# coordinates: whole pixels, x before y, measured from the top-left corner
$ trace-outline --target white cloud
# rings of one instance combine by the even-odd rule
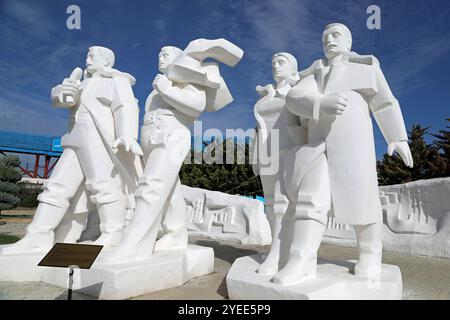
[[[5,16],[0,23],[1,27],[1,30],[7,30],[11,27],[18,30],[22,36],[29,35],[38,40],[49,40],[56,28],[55,24],[51,20],[43,9],[35,2],[19,0],[4,0],[1,5],[1,9],[5,14]],[[16,37],[19,42],[21,37]]]
[[[377,44],[384,49],[389,58],[381,56],[379,58],[388,81],[391,85],[393,91],[401,96],[421,87],[428,82],[431,82],[435,80],[422,73],[435,61],[450,52],[450,39],[448,36],[448,28],[445,28],[445,21],[448,17],[449,9],[443,10],[439,10],[437,6],[426,3],[417,2],[412,5],[408,2],[401,2],[393,4],[386,4],[382,9],[382,13],[390,14],[391,18],[382,20],[382,31],[377,40]],[[419,21],[422,23],[414,23],[414,21]]]
[[[247,98],[249,107],[256,102],[257,97],[254,93],[254,87],[258,84],[264,84],[272,82],[270,59],[273,53],[284,51],[290,52],[297,58],[300,68],[306,68],[315,60],[323,57],[321,35],[326,24],[333,22],[343,22],[353,31],[353,49],[362,54],[375,54],[380,60],[388,81],[397,98],[421,87],[427,82],[434,81],[422,74],[432,63],[450,51],[450,39],[448,35],[448,28],[442,28],[448,21],[449,8],[437,12],[439,6],[422,3],[413,3],[409,1],[381,2],[382,30],[369,30],[366,26],[367,15],[366,10],[371,1],[356,2],[349,0],[322,2],[310,0],[299,1],[293,0],[278,1],[272,0],[251,0],[253,1],[222,3],[208,2],[209,14],[199,26],[199,30],[213,26],[216,34],[220,34],[244,48],[245,64],[237,66],[226,75],[232,74],[229,86],[233,86],[232,78],[241,78],[241,87],[232,89],[236,102],[241,106],[248,104],[241,101]],[[207,119],[213,123],[226,123],[229,127],[244,119],[248,119],[248,109],[232,104],[224,109],[219,121],[214,119],[217,115],[209,115]],[[251,126],[253,121],[249,120],[247,126]],[[414,19],[421,22],[415,24]]]
[[[154,24],[155,29],[158,33],[158,35],[160,39],[160,41],[166,41],[166,40],[168,37],[167,23],[166,22],[163,18],[159,18],[158,20],[157,18]]]
[[[39,101],[21,97],[17,97],[16,102],[10,102],[15,100],[13,99],[6,99],[0,98],[0,126],[1,130],[10,131],[27,132],[36,134],[57,135],[63,135],[67,130],[69,116],[67,112],[56,110],[52,110],[50,102],[46,105],[44,105]]]

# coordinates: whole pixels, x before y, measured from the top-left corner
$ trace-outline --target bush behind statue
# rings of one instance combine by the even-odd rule
[[[19,169],[20,161],[19,157],[13,156],[5,156],[0,158],[0,212],[3,210],[7,210],[15,208],[20,202],[20,198],[18,197],[19,189],[17,182],[21,180],[22,175]]]

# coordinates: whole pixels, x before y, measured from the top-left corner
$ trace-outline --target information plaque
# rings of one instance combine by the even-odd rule
[[[68,300],[71,300],[72,296],[73,270],[75,268],[86,269],[90,269],[90,268],[99,254],[103,247],[102,245],[76,244],[62,243],[56,243],[53,247],[38,264],[38,266],[53,267],[58,267],[69,268],[69,277]]]
[[[38,266],[57,267],[65,267],[76,266],[82,269],[88,269],[90,268],[100,252],[104,246],[98,245],[78,244],[60,243],[56,243],[53,247],[39,263]]]

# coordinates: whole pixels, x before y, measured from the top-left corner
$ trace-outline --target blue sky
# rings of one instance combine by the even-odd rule
[[[248,1],[213,1],[201,0],[179,1],[104,0],[100,1],[30,0],[0,0],[0,130],[10,130],[42,134],[61,135],[67,130],[68,112],[51,108],[49,94],[52,87],[67,77],[75,66],[84,66],[86,51],[90,45],[101,45],[114,49],[116,56],[116,68],[134,75],[138,81],[133,90],[140,103],[142,118],[144,102],[151,89],[151,83],[157,72],[157,54],[163,45],[173,45],[183,48],[192,40],[198,38],[226,38],[241,47],[245,52],[243,60],[234,68],[222,65],[221,70],[234,97],[234,102],[219,112],[202,114],[203,128],[241,128],[246,129],[254,127],[253,106],[258,96],[255,91],[255,85],[272,83],[271,60],[272,53],[287,51],[297,57],[300,69],[308,67],[314,60],[322,57],[321,34],[325,24],[338,21],[345,23],[353,33],[353,50],[361,54],[373,54],[379,59],[386,77],[401,105],[407,128],[414,123],[419,123],[436,131],[445,127],[445,118],[450,117],[450,8],[447,1],[352,1],[348,0],[332,1],[295,0],[277,1],[264,0]],[[81,30],[67,30],[66,25],[66,8],[71,4],[77,4],[81,9]],[[369,30],[366,26],[366,7],[376,3],[381,9],[381,30]],[[386,145],[378,129],[374,129],[378,157],[385,153]]]

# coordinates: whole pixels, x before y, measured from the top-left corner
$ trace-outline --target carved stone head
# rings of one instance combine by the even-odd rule
[[[344,24],[338,23],[333,23],[326,26],[324,31],[322,37],[323,48],[325,56],[329,59],[340,55],[348,53],[351,51],[352,41],[352,36],[350,31]]]
[[[166,73],[167,68],[182,51],[182,50],[176,47],[172,46],[164,46],[159,53],[158,62],[159,71],[164,74]]]
[[[105,47],[97,46],[93,46],[89,48],[86,60],[86,69],[88,73],[93,73],[100,69],[107,67],[112,68],[115,62],[115,56],[112,50]]]
[[[297,81],[299,80],[298,71],[298,64],[296,58],[292,55],[288,53],[284,52],[273,54],[272,59],[272,71],[275,82],[279,82],[285,80],[292,80]]]

